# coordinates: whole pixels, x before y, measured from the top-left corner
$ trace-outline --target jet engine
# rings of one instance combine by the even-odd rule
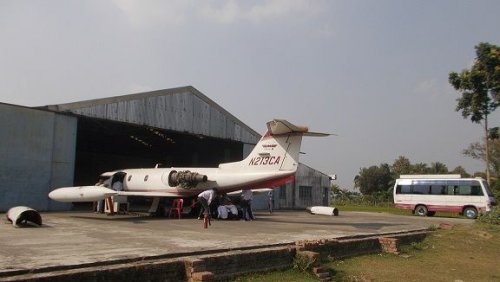
[[[183,188],[190,189],[188,188],[193,188],[198,184],[202,182],[206,182],[207,180],[207,176],[194,172],[192,172],[188,170],[182,171],[178,171],[172,170],[169,174],[168,182],[171,187],[181,186]]]

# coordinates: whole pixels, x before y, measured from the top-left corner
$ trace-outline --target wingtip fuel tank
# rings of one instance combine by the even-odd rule
[[[56,189],[50,192],[48,196],[53,200],[61,202],[93,202],[98,201],[117,194],[117,192],[111,189],[100,186],[81,186],[79,187],[65,187]]]

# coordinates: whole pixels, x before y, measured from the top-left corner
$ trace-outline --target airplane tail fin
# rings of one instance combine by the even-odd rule
[[[314,136],[318,137],[331,135],[331,134],[310,132],[307,127],[297,126],[285,120],[275,119],[267,123],[267,133],[262,137],[248,157],[239,162],[220,164],[220,169],[239,169],[244,168],[248,171],[281,171],[296,172],[298,165],[301,142],[303,136]]]

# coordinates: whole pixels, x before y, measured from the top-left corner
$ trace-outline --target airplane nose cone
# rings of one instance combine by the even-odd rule
[[[51,191],[48,195],[49,198],[53,200],[60,200],[61,196],[60,189],[56,189],[56,190]]]
[[[75,187],[65,187],[63,188],[59,188],[52,191],[48,194],[49,198],[56,201],[63,202],[70,202],[79,196],[79,189]]]

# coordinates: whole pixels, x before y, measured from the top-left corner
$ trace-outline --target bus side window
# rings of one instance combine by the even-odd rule
[[[482,190],[480,186],[471,186],[471,195],[483,196],[483,194]]]
[[[453,195],[455,194],[455,190],[454,192],[456,186],[448,185],[447,188],[447,193],[445,193],[449,195]]]
[[[429,194],[437,195],[446,194],[446,186],[442,185],[432,185],[431,188],[431,193]]]
[[[413,194],[429,194],[430,186],[428,185],[414,185],[413,188]]]
[[[411,186],[409,185],[397,185],[396,190],[396,194],[410,194],[411,192]]]
[[[467,185],[460,185],[458,190],[459,193],[457,194],[462,195],[471,195],[471,186]]]

